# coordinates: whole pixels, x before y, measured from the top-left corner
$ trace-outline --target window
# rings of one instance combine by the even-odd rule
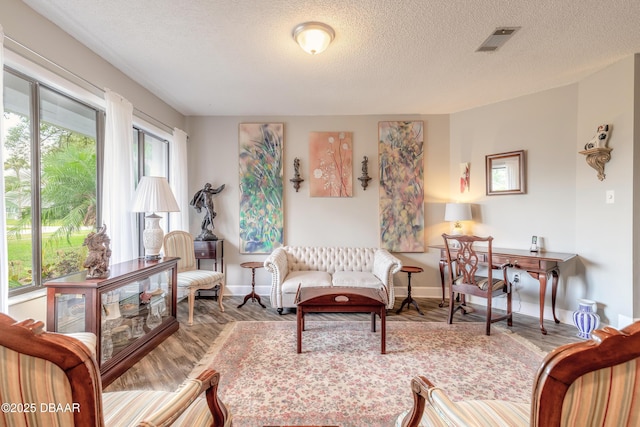
[[[84,238],[99,222],[98,195],[98,167],[101,153],[103,112],[91,107],[26,76],[7,68],[4,71],[4,160],[5,194],[10,296],[41,286],[47,280],[81,270],[87,251],[83,244]]]
[[[144,176],[160,176],[169,179],[169,145],[168,141],[162,139],[140,128],[134,127],[133,143],[134,173],[137,182]],[[144,214],[140,214],[137,223],[139,240],[140,256],[144,256],[144,246],[142,242],[142,232],[144,229]],[[170,231],[168,220],[168,215],[163,215],[159,225],[165,233]]]

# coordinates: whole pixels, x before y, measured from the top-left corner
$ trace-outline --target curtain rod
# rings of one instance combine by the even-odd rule
[[[70,76],[85,89],[89,90],[96,95],[104,96],[105,90],[92,82],[58,64],[14,39],[5,33],[4,36],[5,41],[9,41],[19,49],[12,49],[5,44],[5,46],[12,50],[17,54],[24,56],[20,50],[25,52],[38,60],[35,61],[39,65],[48,65],[53,67],[59,71],[57,72],[45,66],[45,68],[57,74],[66,79]],[[139,116],[141,115],[166,131],[172,134],[174,127],[168,125],[146,113],[138,108],[134,107],[133,109]],[[44,64],[40,63],[44,60]]]

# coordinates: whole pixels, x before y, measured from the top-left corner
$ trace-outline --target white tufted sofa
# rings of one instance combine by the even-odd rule
[[[271,306],[276,308],[281,315],[284,308],[295,307],[295,298],[298,286],[338,286],[382,288],[387,292],[388,302],[387,308],[393,308],[394,300],[393,274],[399,271],[402,265],[400,260],[384,249],[372,248],[326,247],[307,247],[285,246],[275,249],[264,262],[264,267],[272,274],[271,297]]]

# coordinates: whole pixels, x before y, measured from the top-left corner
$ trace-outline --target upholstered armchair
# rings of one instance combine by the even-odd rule
[[[538,426],[543,427],[568,426],[640,426],[640,325],[639,321],[620,331],[609,327],[592,332],[592,340],[561,346],[549,353],[543,361],[535,377],[531,404],[513,403],[507,401],[487,400],[479,400],[454,402],[448,398],[446,392],[436,386],[423,376],[414,377],[411,384],[414,400],[413,409],[398,417],[396,426],[408,427],[427,426]]]
[[[172,231],[164,236],[164,255],[170,257],[179,257],[177,276],[177,283],[178,289],[182,288],[188,292],[189,316],[188,324],[192,326],[195,300],[195,293],[199,290],[211,289],[219,285],[218,300],[220,311],[224,312],[224,308],[222,302],[224,290],[224,274],[219,272],[208,270],[202,270],[197,268],[197,262],[195,257],[194,240],[192,234],[182,231]]]
[[[0,415],[0,425],[36,427],[136,426],[231,426],[231,415],[216,394],[220,376],[215,370],[205,370],[196,378],[187,379],[176,392],[154,391],[123,391],[103,394],[99,369],[90,349],[82,342],[67,335],[44,331],[42,322],[30,320],[19,322],[0,312],[0,403],[4,404]],[[206,398],[198,397],[204,393]]]

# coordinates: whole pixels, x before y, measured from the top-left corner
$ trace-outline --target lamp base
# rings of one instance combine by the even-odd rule
[[[154,213],[145,217],[145,229],[143,233],[143,243],[145,250],[145,259],[149,260],[152,259],[156,260],[160,258],[160,253],[163,243],[164,231],[159,227],[159,222],[162,217]]]

